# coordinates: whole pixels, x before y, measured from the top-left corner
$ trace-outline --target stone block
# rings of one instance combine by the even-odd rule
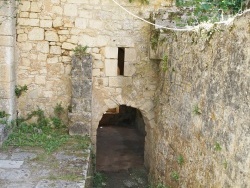
[[[69,30],[60,30],[59,29],[58,34],[63,35],[68,35],[69,34]]]
[[[18,44],[19,48],[24,52],[27,52],[31,50],[32,48],[32,44],[27,42],[23,43]]]
[[[93,56],[95,60],[101,60],[102,58],[101,54],[92,53]]]
[[[44,40],[44,29],[40,28],[33,28],[28,34],[28,39],[31,40]]]
[[[96,38],[88,35],[80,35],[79,40],[79,44],[83,45],[84,47],[86,45],[90,47],[96,47]]]
[[[53,27],[59,27],[63,25],[62,18],[60,17],[56,17],[53,21]]]
[[[38,5],[38,2],[31,2],[31,4],[30,11],[33,12],[41,12],[41,10]]]
[[[51,57],[53,58],[48,58],[47,61],[48,64],[55,64],[59,62],[58,59],[58,57]]]
[[[106,59],[105,62],[105,75],[108,76],[117,76],[118,65],[117,64],[117,60],[111,59]]]
[[[132,84],[132,78],[130,77],[126,77],[118,76],[116,77],[109,77],[109,87],[117,87],[121,88]]]
[[[105,50],[105,58],[109,58],[112,59],[110,58],[117,59],[118,57],[118,48],[116,47],[106,47]]]
[[[89,23],[89,27],[93,29],[102,30],[103,30],[103,21],[97,20],[90,20]]]
[[[65,42],[74,43],[72,44],[77,44],[78,42],[78,36],[72,36]]]
[[[77,35],[82,32],[81,31],[81,30],[76,28],[73,28],[70,30],[70,34],[73,35]]]
[[[38,14],[36,13],[30,13],[29,16],[29,18],[38,18]]]
[[[134,63],[126,62],[124,62],[124,76],[132,76],[136,71],[136,67],[135,69]]]
[[[62,49],[73,50],[74,49],[76,45],[74,45],[71,43],[64,42],[62,45]]]
[[[31,6],[30,1],[22,1],[22,3],[20,3],[19,8],[19,10],[23,12],[28,11],[29,11]]]
[[[50,41],[55,41],[55,42],[59,41],[59,39],[58,34],[54,31],[46,31],[45,34],[45,40]]]
[[[75,23],[75,27],[81,29],[85,29],[87,26],[87,20],[83,18],[76,18]]]
[[[130,37],[116,37],[118,38],[113,38],[114,41],[115,39],[115,43],[112,45],[115,45],[123,47],[129,47],[134,48],[135,46],[134,40]]]
[[[95,60],[93,66],[93,68],[97,68],[101,69],[104,68],[104,63],[100,60]]]
[[[40,23],[40,27],[46,27],[51,28],[52,26],[52,20],[41,20]]]
[[[61,47],[59,46],[51,46],[50,49],[50,54],[55,54],[60,55],[61,53]]]
[[[37,57],[37,60],[40,61],[46,61],[47,59],[47,52],[46,54],[40,53],[39,53]]]
[[[98,77],[102,74],[101,73],[100,69],[93,69],[92,74],[92,76],[97,77]]]
[[[137,58],[137,56],[135,48],[125,48],[125,61],[130,62],[136,62]]]
[[[69,56],[62,56],[62,62],[71,62],[72,58]]]
[[[36,27],[34,26],[39,26],[39,19],[35,19],[25,18],[19,18],[18,20],[18,24],[22,26],[31,26]]]
[[[35,76],[35,83],[39,85],[44,85],[46,82],[46,76]]]
[[[72,16],[70,17],[74,16],[77,16],[77,5],[73,4],[65,4],[64,9],[64,15],[67,16]]]
[[[17,42],[22,42],[27,41],[28,37],[28,35],[24,33],[25,34],[19,34],[17,37]]]
[[[104,36],[98,35],[97,38],[96,42],[96,46],[100,47],[104,47],[107,46],[108,42],[111,40],[109,36]]]
[[[107,78],[96,78],[96,83],[98,86],[102,86],[107,87],[109,82],[109,79]]]
[[[47,53],[45,54],[49,53],[49,42],[46,41],[42,41],[38,43],[37,46],[37,51],[44,53]]]
[[[110,99],[104,99],[105,104],[107,105],[109,109],[116,108],[118,107],[116,106],[118,106],[116,102]]]
[[[61,42],[65,42],[67,40],[67,36],[61,35],[59,35],[59,41]]]
[[[29,13],[27,12],[21,12],[19,18],[28,18],[29,17]]]
[[[81,17],[89,19],[93,17],[93,11],[86,10],[83,10],[79,11],[79,17]]]
[[[56,14],[61,15],[63,14],[63,10],[62,7],[58,6],[53,6],[52,8],[52,12]]]

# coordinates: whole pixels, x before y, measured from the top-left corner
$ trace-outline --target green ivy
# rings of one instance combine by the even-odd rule
[[[26,92],[28,89],[27,85],[22,86],[20,85],[16,85],[15,88],[15,94],[17,97],[18,99],[22,94],[22,93]]]
[[[191,11],[188,16],[187,24],[192,25],[196,25],[204,21],[213,21],[211,22],[219,21],[222,16],[222,14],[225,15],[233,15],[241,11],[241,9],[242,3],[246,0],[188,0],[190,1],[184,0],[176,0],[176,6],[180,8],[189,8]]]

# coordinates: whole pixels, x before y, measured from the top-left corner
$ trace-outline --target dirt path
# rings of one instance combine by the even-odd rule
[[[131,127],[117,126],[107,126],[100,128],[98,128],[96,165],[97,171],[103,173],[107,177],[106,188],[147,188],[147,175],[146,171],[143,166],[144,162],[144,137],[137,132],[135,128]]]

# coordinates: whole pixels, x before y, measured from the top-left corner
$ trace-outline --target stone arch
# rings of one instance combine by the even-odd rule
[[[141,112],[145,125],[146,131],[153,127],[155,123],[154,120],[154,114],[152,114],[152,111],[148,111],[144,108],[142,108],[143,106],[132,105],[124,102],[125,103],[117,103],[111,107],[114,108],[115,108],[121,105],[125,105],[137,109]],[[104,113],[107,112],[108,109],[110,109],[110,106],[106,105],[105,105],[98,111],[96,116],[93,116],[92,121],[92,125],[91,134],[92,136],[96,136],[96,131],[98,127],[98,125]],[[95,143],[95,139],[93,140],[94,142],[92,143]],[[151,108],[150,110],[152,110]]]
[[[145,130],[146,134],[145,136],[144,157],[144,165],[148,168],[150,163],[150,159],[151,141],[151,135],[152,129],[155,125],[154,112],[154,104],[152,100],[146,99],[140,99],[142,100],[138,102],[140,103],[133,102],[137,100],[132,100],[125,97],[123,99],[117,100],[112,97],[107,97],[107,96],[104,98],[96,96],[96,93],[93,89],[92,116],[91,137],[93,145],[93,151],[96,152],[96,151],[97,129],[99,125],[100,120],[102,119],[103,115],[107,110],[111,108],[115,108],[121,105],[125,105],[129,107],[132,107],[140,111],[142,117],[145,124]]]

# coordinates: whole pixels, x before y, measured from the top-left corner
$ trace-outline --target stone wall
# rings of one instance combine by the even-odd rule
[[[96,134],[96,130],[103,114],[110,108],[115,108],[120,105],[124,105],[131,106],[140,110],[144,119],[147,131],[150,132],[151,127],[155,126],[154,119],[154,105],[153,100],[157,82],[157,65],[148,61],[148,50],[150,30],[150,26],[140,20],[135,18],[120,8],[111,0],[77,1],[79,0],[45,0],[33,1],[21,0],[17,23],[17,43],[19,51],[18,80],[19,85],[28,85],[28,92],[19,98],[18,103],[18,108],[22,116],[39,107],[45,110],[47,114],[53,114],[53,106],[61,102],[65,108],[71,103],[72,91],[71,75],[73,49],[77,45],[88,45],[88,52],[93,56],[93,67],[92,74],[93,80],[92,103],[92,126],[90,132],[93,143],[95,146]],[[160,7],[161,2],[156,0],[147,5],[140,5],[140,3],[131,3],[119,0],[119,3],[133,13],[143,18],[150,19],[150,12]],[[125,54],[124,65],[124,74],[119,76],[118,65],[118,48],[123,49]],[[146,154],[150,143],[149,135],[146,138]],[[164,6],[170,5],[172,1],[164,1]]]
[[[188,32],[172,32],[168,31],[162,32],[160,38],[165,38],[165,42],[158,46],[158,50],[151,52],[153,58],[161,58],[165,56],[169,58],[162,60],[159,65],[160,73],[160,81],[158,85],[155,110],[157,119],[153,137],[155,141],[153,144],[152,156],[155,160],[150,165],[150,173],[156,182],[162,182],[173,187],[246,187],[250,186],[250,118],[249,114],[250,110],[250,71],[250,22],[250,13],[249,11],[238,17],[232,22],[225,24],[218,24],[206,29],[202,28]]]
[[[92,56],[92,114],[90,135],[95,146],[96,130],[103,115],[107,110],[123,105],[132,106],[141,112],[145,125],[146,134],[145,141],[145,165],[149,168],[152,178],[157,182],[163,182],[174,187],[247,187],[249,183],[249,121],[249,26],[249,12],[243,15],[230,24],[192,32],[169,32],[160,34],[165,38],[163,45],[158,48],[157,53],[151,50],[149,61],[149,50],[151,30],[149,25],[123,11],[111,0],[88,0],[84,1],[76,0],[21,0],[17,17],[17,47],[18,61],[16,75],[14,70],[14,44],[15,34],[13,30],[14,19],[8,19],[0,27],[0,36],[6,43],[1,47],[6,54],[0,63],[1,70],[8,69],[1,74],[0,87],[0,106],[12,115],[15,110],[15,99],[14,95],[15,75],[17,76],[17,85],[28,85],[28,92],[22,95],[18,100],[18,109],[22,117],[39,106],[50,116],[53,112],[53,107],[60,102],[66,108],[71,104],[74,91],[71,79],[73,49],[77,45],[88,45],[88,51]],[[174,1],[150,1],[150,5],[131,4],[126,1],[118,0],[122,5],[133,13],[145,19],[150,19],[150,12],[157,10],[161,4],[165,7],[171,5]],[[120,75],[118,67],[118,49],[124,50],[124,74]],[[166,61],[159,62],[164,55],[168,57]],[[6,13],[10,13],[11,8],[7,8]],[[75,108],[73,114],[80,111]],[[69,116],[72,124],[73,116]]]
[[[0,2],[0,47],[1,51],[0,60],[0,111],[4,111],[12,117],[10,118],[15,118],[16,113],[15,104],[15,96],[14,91],[16,78],[15,73],[15,36],[16,32],[15,27],[15,17],[14,19],[15,11],[15,3],[16,2],[12,1],[8,3],[2,0]]]
[[[89,46],[88,51],[93,57],[93,76],[94,86],[93,90],[102,88],[99,93],[107,94],[106,98],[109,99],[111,95],[120,95],[123,91],[120,86],[125,82],[127,86],[131,85],[133,81],[132,76],[136,74],[138,79],[143,80],[144,75],[137,74],[135,65],[136,63],[140,70],[144,66],[151,67],[147,62],[148,58],[147,51],[148,42],[149,26],[140,20],[136,19],[120,8],[111,0],[77,1],[79,0],[39,0],[37,1],[25,0],[20,1],[17,23],[17,42],[19,53],[19,60],[17,76],[19,85],[27,85],[29,89],[27,93],[20,97],[18,101],[18,108],[22,116],[39,107],[45,110],[47,114],[53,113],[53,108],[56,104],[61,102],[65,109],[70,104],[72,91],[70,76],[72,66],[71,63],[72,50],[77,45]],[[127,1],[117,1],[130,11],[144,18],[148,19],[151,11],[159,7],[161,2],[156,0],[151,2],[150,5],[140,5],[140,3],[130,3]],[[125,68],[124,76],[117,78],[117,51],[118,47],[125,48]],[[96,128],[101,116],[105,112],[104,108],[97,111],[98,117],[93,120]],[[152,89],[156,86],[152,86],[145,93],[147,100],[153,95]],[[165,1],[164,6],[170,5],[173,1]]]

